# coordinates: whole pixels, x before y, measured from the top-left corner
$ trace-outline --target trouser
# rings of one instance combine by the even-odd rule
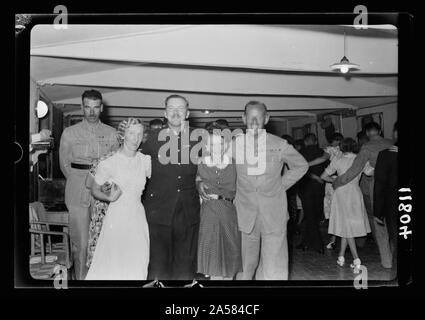
[[[393,257],[392,262],[393,267],[397,265],[397,245],[398,231],[397,218],[394,212],[397,212],[395,208],[395,210],[389,214],[391,215],[385,219],[385,223],[387,228],[392,256]]]
[[[302,237],[301,244],[308,247],[318,250],[323,250],[323,243],[320,232],[320,221],[322,217],[323,213],[323,205],[324,191],[323,187],[319,185],[317,186],[313,185],[300,192],[300,197],[304,213],[304,228],[302,233]]]
[[[74,272],[75,278],[78,280],[84,280],[87,272],[88,271],[86,265],[89,229],[90,219],[90,207],[83,207],[75,205],[67,205],[69,213],[69,230],[70,234],[71,250],[73,258]]]
[[[378,247],[379,252],[381,261],[381,265],[385,268],[392,268],[392,252],[391,252],[389,236],[386,226],[382,226],[376,223],[373,213],[373,209],[370,209],[367,213],[372,234],[375,241]],[[372,208],[373,208],[373,199],[370,194],[364,193],[363,196],[366,208]],[[369,204],[365,203],[369,202]]]
[[[372,200],[369,195],[366,191],[362,189],[363,198],[369,222],[371,229],[372,230],[374,223],[371,222],[370,217],[373,216]],[[363,248],[365,245],[367,238],[367,236],[363,236],[365,237],[360,237],[356,238],[356,246],[359,248]],[[372,232],[373,238],[374,236],[374,232]]]
[[[150,259],[148,271],[148,279],[167,280],[192,280],[195,276],[197,264],[197,249],[198,243],[199,223],[188,225],[184,218],[184,210],[178,202],[173,217],[172,226],[149,223],[150,245]]]
[[[257,217],[253,230],[249,233],[242,232],[242,257],[243,271],[241,280],[252,280],[255,274],[255,280],[288,280],[288,252],[287,235],[286,222],[282,231],[278,232],[267,233],[264,229],[263,223],[259,214]]]

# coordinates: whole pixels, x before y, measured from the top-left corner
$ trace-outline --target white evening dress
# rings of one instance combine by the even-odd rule
[[[149,257],[149,231],[144,208],[141,202],[141,197],[146,181],[146,177],[150,178],[151,172],[151,160],[150,156],[137,152],[135,157],[128,157],[118,151],[110,157],[100,162],[96,171],[95,180],[97,184],[103,185],[106,181],[116,183],[122,190],[121,196],[114,202],[110,203],[103,221],[102,229],[98,240],[91,265],[85,280],[145,280],[147,276]]]
[[[338,188],[334,191],[331,203],[331,211],[330,215],[328,233],[345,238],[352,238],[365,236],[371,232],[362,194],[359,185],[359,179],[361,175],[360,174],[348,183]],[[347,153],[342,155],[339,157],[334,157],[329,166],[325,169],[326,173],[330,176],[336,173],[340,176],[346,172],[351,166],[356,156],[354,153]],[[364,173],[369,173],[371,168],[369,163],[367,163],[364,169]]]

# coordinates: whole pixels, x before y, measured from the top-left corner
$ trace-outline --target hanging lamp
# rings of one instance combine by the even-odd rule
[[[357,70],[359,69],[359,65],[355,64],[350,62],[346,56],[346,35],[344,31],[344,55],[340,62],[338,63],[333,64],[330,66],[332,70],[341,72],[341,73],[345,74],[349,72],[351,70]]]

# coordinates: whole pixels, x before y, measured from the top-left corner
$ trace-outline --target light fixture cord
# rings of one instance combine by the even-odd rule
[[[346,55],[346,34],[344,30],[344,58]]]

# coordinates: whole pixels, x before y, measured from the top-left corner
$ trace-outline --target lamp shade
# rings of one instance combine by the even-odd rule
[[[351,70],[357,70],[359,69],[359,65],[352,63],[344,56],[339,63],[332,64],[331,66],[330,66],[332,70],[339,71],[342,73],[347,73]]]
[[[43,118],[48,112],[48,108],[47,104],[43,101],[39,100],[37,103],[36,109],[37,117],[39,118]]]

